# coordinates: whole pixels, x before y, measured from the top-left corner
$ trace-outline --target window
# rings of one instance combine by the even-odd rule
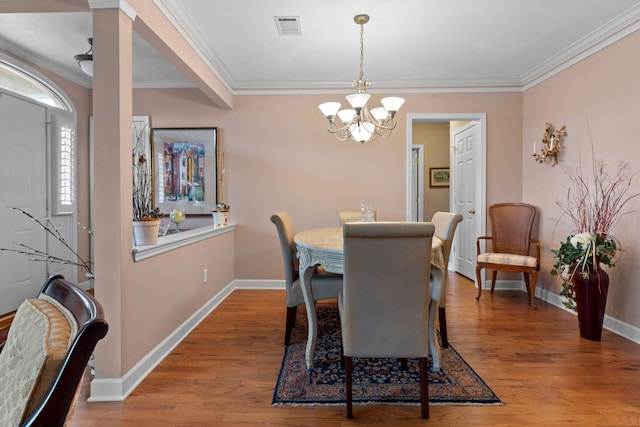
[[[0,59],[0,88],[10,91],[43,104],[70,112],[70,109],[60,96],[47,85],[34,76],[25,71],[17,68]]]

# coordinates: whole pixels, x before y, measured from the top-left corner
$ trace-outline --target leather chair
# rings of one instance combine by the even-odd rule
[[[108,328],[100,304],[88,293],[66,281],[60,274],[47,279],[37,298],[24,301],[19,307],[10,328],[6,343],[0,355],[0,426],[63,426],[72,414],[87,364],[98,341],[106,335]]]
[[[362,222],[362,212],[358,210],[338,210],[336,216],[336,226],[341,227],[347,222]],[[375,222],[377,219],[377,215],[375,210],[373,210],[373,218]]]
[[[295,321],[298,306],[304,302],[299,275],[299,266],[296,246],[293,240],[295,233],[293,225],[289,215],[285,212],[280,212],[272,215],[270,219],[275,225],[277,230],[283,258],[285,274],[286,302],[287,311],[286,318],[284,344],[289,344]],[[324,299],[336,298],[342,289],[342,275],[333,274],[327,272],[319,265],[311,277],[311,286],[315,302]]]
[[[540,244],[538,240],[531,238],[531,232],[536,213],[536,208],[530,204],[522,203],[503,203],[490,206],[488,211],[492,232],[491,236],[481,236],[477,238],[477,259],[476,272],[478,287],[478,292],[476,300],[480,299],[482,289],[481,272],[482,268],[492,270],[491,294],[494,290],[497,272],[523,273],[526,286],[531,306],[535,307],[534,303],[537,272],[540,268]],[[490,242],[491,251],[481,252],[481,244],[483,240]],[[530,255],[531,245],[535,245],[535,256]]]
[[[340,315],[345,373],[347,418],[352,418],[352,358],[416,358],[420,360],[421,392],[421,412],[423,418],[429,418],[428,391],[428,358],[429,354],[428,309],[427,299],[430,295],[430,264],[434,226],[429,223],[401,222],[375,222],[371,223],[345,223],[344,228],[344,285],[338,301]]]
[[[435,314],[436,308],[438,308],[440,332],[443,348],[448,348],[448,337],[446,323],[446,290],[448,271],[448,265],[454,236],[457,226],[463,219],[461,214],[445,212],[436,212],[433,216],[431,221],[435,227],[435,231],[434,235],[442,241],[442,248],[444,271],[440,271],[439,269],[432,266],[431,273],[432,280],[431,299],[429,317],[429,323],[435,322]],[[437,341],[434,337],[431,343],[437,345]]]

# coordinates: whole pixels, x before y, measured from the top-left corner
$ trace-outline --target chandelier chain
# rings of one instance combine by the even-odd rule
[[[363,81],[364,77],[363,72],[364,49],[364,40],[363,36],[364,30],[364,24],[360,24],[360,72],[359,81]]]

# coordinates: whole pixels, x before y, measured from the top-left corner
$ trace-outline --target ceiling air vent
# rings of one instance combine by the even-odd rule
[[[275,16],[274,18],[278,31],[280,35],[301,35],[299,16]]]

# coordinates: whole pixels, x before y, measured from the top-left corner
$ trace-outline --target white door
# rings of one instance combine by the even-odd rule
[[[424,145],[413,145],[412,150],[411,177],[411,221],[424,221],[424,210],[423,206],[424,200]]]
[[[479,126],[478,122],[472,122],[454,132],[453,138],[454,143],[453,192],[453,207],[455,212],[463,215],[463,220],[457,227],[454,240],[455,252],[454,262],[456,271],[472,280],[475,278],[476,250],[476,242],[479,217],[477,213],[478,208],[476,187],[477,179],[476,149],[480,139]]]
[[[46,250],[46,235],[35,223],[19,212],[7,207],[20,207],[42,221],[46,215],[46,111],[44,107],[7,94],[3,93],[0,96],[0,130],[1,128],[0,145],[2,152],[0,159],[0,248],[15,248],[14,242],[20,242],[39,250]],[[27,256],[19,255],[2,251],[0,258],[0,314],[14,311],[25,298],[32,298],[36,296],[46,277],[46,263],[29,261]]]

